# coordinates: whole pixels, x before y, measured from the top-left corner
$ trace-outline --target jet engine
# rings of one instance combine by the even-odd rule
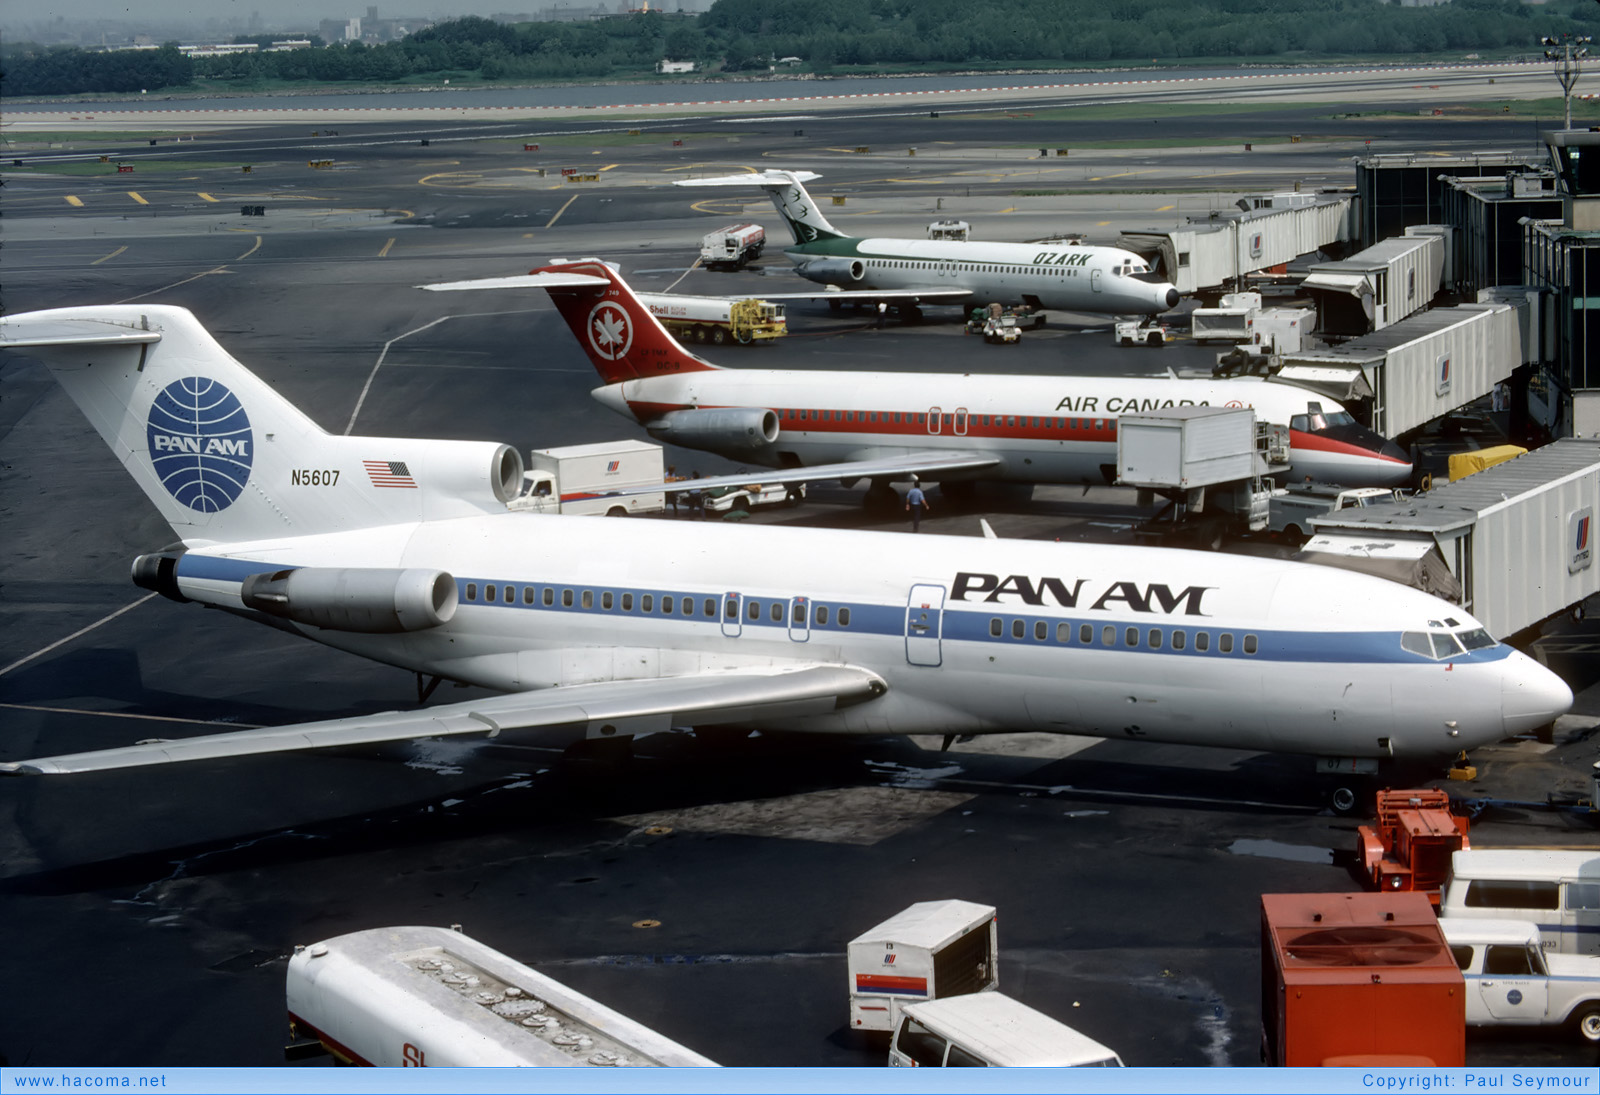
[[[805,278],[824,284],[847,286],[861,281],[865,275],[865,265],[860,259],[834,258],[825,258],[812,260],[798,266],[796,272]]]
[[[509,445],[485,442],[434,440],[383,440],[414,466],[408,468],[428,489],[431,503],[457,497],[473,501],[481,500],[486,486],[495,500],[503,504],[515,498],[522,488],[524,467],[521,455]],[[370,456],[374,439],[350,438],[350,447]]]
[[[426,569],[356,568],[316,568],[312,567],[255,574],[243,580],[239,596],[246,607],[299,623],[340,631],[379,634],[391,634],[423,630],[444,624],[452,618],[457,606],[456,580],[446,572]]]
[[[646,429],[656,439],[683,446],[727,454],[740,455],[766,448],[776,441],[780,433],[778,416],[773,410],[762,408],[727,408],[723,409],[697,409],[673,411],[649,423]]]

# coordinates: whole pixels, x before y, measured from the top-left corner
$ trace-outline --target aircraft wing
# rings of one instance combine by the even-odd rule
[[[972,290],[957,288],[930,288],[923,289],[840,290],[834,291],[823,289],[810,292],[773,294],[758,292],[751,295],[765,301],[858,301],[867,302],[905,300],[915,303],[951,304],[960,303],[973,298]]]
[[[842,665],[804,665],[789,667],[734,670],[679,677],[613,681],[524,692],[411,711],[394,711],[343,719],[141,743],[126,747],[0,763],[0,775],[55,775],[160,764],[444,737],[494,737],[507,730],[573,725],[596,729],[611,725],[619,736],[670,729],[673,725],[710,725],[817,715],[877,697],[888,689],[881,677],[865,669]]]
[[[610,282],[605,279],[589,275],[545,273],[530,274],[429,284],[415,287],[431,291],[456,291],[513,288],[551,288],[609,286]]]
[[[759,468],[749,472],[670,482],[665,485],[670,493],[681,493],[696,489],[711,490],[727,487],[744,487],[756,484],[805,483],[833,480],[851,481],[862,478],[904,478],[912,474],[927,475],[937,480],[937,472],[979,471],[997,466],[1001,461],[996,457],[979,453],[951,453],[923,452],[896,456],[832,464],[778,469]],[[615,492],[619,494],[651,493],[662,488],[651,486]]]

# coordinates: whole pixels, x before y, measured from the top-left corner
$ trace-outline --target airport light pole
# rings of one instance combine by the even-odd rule
[[[1571,130],[1571,94],[1581,72],[1581,60],[1588,55],[1586,47],[1591,41],[1591,37],[1563,33],[1557,36],[1545,36],[1541,39],[1546,60],[1556,61],[1555,74],[1563,89],[1564,97],[1564,129]]]

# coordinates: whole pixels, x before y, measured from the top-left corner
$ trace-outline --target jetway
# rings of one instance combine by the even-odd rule
[[[1437,580],[1425,585],[1427,560],[1442,560],[1461,589],[1455,600],[1500,640],[1523,631],[1600,591],[1600,569],[1594,566],[1594,515],[1600,503],[1600,439],[1570,437],[1401,503],[1384,504],[1311,518],[1314,534],[1305,549],[1310,562],[1319,554],[1348,568],[1370,559],[1372,569],[1393,578],[1394,559],[1410,557],[1419,561],[1410,583],[1448,597]]]
[[[1299,257],[1351,239],[1351,198],[1347,195],[1289,193],[1240,198],[1246,209],[1217,211],[1204,221],[1191,218],[1188,227],[1123,231],[1117,245],[1147,256],[1159,256],[1159,270],[1185,295],[1243,286],[1245,277],[1289,262]]]
[[[1396,437],[1488,394],[1523,362],[1523,320],[1516,306],[1503,303],[1482,303],[1430,310],[1366,336],[1332,347],[1282,355],[1276,379],[1309,387],[1342,401],[1372,397],[1368,426],[1385,437]]]
[[[1358,336],[1394,325],[1427,306],[1439,292],[1445,260],[1446,240],[1442,235],[1426,234],[1388,239],[1342,261],[1313,264],[1300,287],[1314,298],[1319,317],[1319,332],[1325,336]]]

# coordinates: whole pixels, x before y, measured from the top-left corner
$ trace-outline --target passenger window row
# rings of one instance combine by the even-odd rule
[[[1047,416],[985,415],[961,413],[934,414],[934,418],[945,427],[969,424],[973,428],[1068,430],[1089,430],[1099,431],[1115,429],[1115,420],[1110,418],[1068,418]],[[781,418],[791,421],[818,421],[881,424],[927,425],[930,415],[926,413],[876,411],[784,409]]]
[[[1118,625],[1106,624],[1098,629],[1098,645],[1104,647],[1122,647],[1161,650],[1165,644],[1175,651],[1187,650],[1191,644],[1196,653],[1210,652],[1212,645],[1212,632],[1154,628],[1124,626],[1119,630]],[[1089,623],[1074,623],[1062,621],[1054,627],[1054,641],[1058,644],[1096,645],[1096,626]],[[1235,635],[1230,632],[1217,632],[1214,647],[1219,654],[1232,654],[1235,648]],[[1039,642],[1049,641],[1051,629],[1048,620],[1033,620],[1031,628],[1032,640]],[[1027,620],[1014,618],[1010,622],[1009,631],[1011,639],[1026,640],[1031,630]],[[1259,650],[1258,635],[1245,633],[1239,647],[1245,655],[1255,655]],[[998,616],[990,619],[989,633],[994,638],[1004,637],[1007,631],[1005,621]]]
[[[597,598],[595,591],[543,586],[527,585],[520,587],[487,583],[480,587],[478,582],[466,582],[465,600],[472,603],[511,604],[554,606],[558,598],[562,608],[594,609]],[[695,596],[620,593],[607,590],[598,592],[600,610],[633,613],[656,614],[659,601],[659,615],[716,618],[718,597],[703,597],[697,607]],[[812,626],[828,626],[831,615],[838,627],[850,627],[850,607],[841,606],[834,612],[826,605],[814,605],[810,612]],[[807,606],[802,600],[793,604],[791,626],[806,626]],[[769,611],[770,620],[776,624],[784,621],[787,601],[771,601]],[[756,623],[762,618],[762,601],[746,600],[747,619]],[[725,614],[730,621],[738,616],[737,600],[728,599]]]

